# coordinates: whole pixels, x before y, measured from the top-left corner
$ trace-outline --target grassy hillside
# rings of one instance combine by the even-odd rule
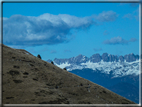
[[[24,50],[18,49],[9,48],[9,47],[3,45],[3,53],[2,51],[3,56],[2,67],[3,67],[2,74],[2,95],[3,93],[2,100],[3,104],[135,104],[135,103],[110,91],[103,87],[98,85],[78,76],[60,68],[52,64],[42,60],[34,56],[28,52]]]

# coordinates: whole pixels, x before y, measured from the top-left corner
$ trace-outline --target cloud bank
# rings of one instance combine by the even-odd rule
[[[136,10],[131,13],[126,14],[122,17],[124,18],[133,19],[137,19],[135,20],[139,21],[139,8],[136,9]]]
[[[3,18],[3,43],[9,45],[18,45],[33,46],[46,44],[49,45],[57,44],[70,41],[72,37],[72,35],[71,31],[74,29],[78,30],[83,29],[87,29],[91,26],[96,24],[98,20],[99,21],[105,22],[108,21],[114,21],[117,17],[116,13],[112,11],[107,11],[109,12],[104,12],[94,16],[95,15],[84,17],[78,17],[66,14],[53,15],[53,14],[46,13],[36,17],[32,16],[26,16],[18,15],[14,15],[9,18]]]
[[[119,15],[115,13],[117,12],[110,11],[106,11],[108,12],[104,11],[97,16],[95,16],[96,19],[103,22],[114,21],[115,21],[118,16]]]
[[[119,44],[123,45],[128,44],[128,43],[137,41],[137,39],[133,38],[132,38],[129,40],[122,39],[119,35],[118,37],[111,38],[110,40],[106,40],[103,42],[104,44],[115,45]]]

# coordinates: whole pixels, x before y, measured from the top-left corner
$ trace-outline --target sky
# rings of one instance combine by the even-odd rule
[[[115,3],[110,3],[3,3],[3,44],[15,48],[20,49],[24,49],[36,56],[40,54],[43,60],[47,60],[49,59],[53,60],[56,58],[69,58],[78,56],[80,54],[90,57],[94,54],[98,53],[101,55],[105,53],[116,55],[124,55],[132,53],[139,54],[139,3]]]

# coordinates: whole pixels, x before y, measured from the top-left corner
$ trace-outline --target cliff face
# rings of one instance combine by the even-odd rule
[[[77,55],[79,56],[64,59],[60,59],[56,58],[52,61],[59,65],[63,63],[69,62],[67,63],[71,64],[75,64],[80,65],[78,64],[89,62],[87,61],[94,63],[98,63],[102,61],[105,62],[123,62],[121,63],[126,62],[131,62],[139,60],[139,55],[134,55],[133,53],[129,54],[127,54],[123,56],[112,55],[107,53],[104,53],[101,55],[97,53],[95,54],[93,54],[90,58],[85,56],[81,54]],[[47,62],[51,62],[50,58],[49,60],[48,58]]]
[[[135,103],[108,90],[103,87],[89,81],[69,72],[58,67],[52,64],[42,60],[34,56],[28,52],[24,50],[15,49],[7,47],[8,46],[3,45],[3,50],[2,55],[3,53],[2,68],[3,66],[2,73],[2,94],[3,94],[2,98],[3,104],[135,104]]]

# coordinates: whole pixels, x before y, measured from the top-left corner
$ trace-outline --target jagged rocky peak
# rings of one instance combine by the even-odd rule
[[[95,63],[100,62],[102,60],[105,62],[118,62],[118,61],[122,62],[127,61],[125,62],[130,62],[135,61],[139,59],[139,55],[134,55],[133,53],[129,54],[128,54],[124,56],[120,55],[122,56],[112,55],[107,53],[103,53],[101,56],[99,53],[95,53],[97,54],[94,54],[89,58],[84,55],[80,54],[78,56],[69,58],[70,59],[59,59],[55,58],[53,62],[54,62],[59,65],[65,63],[75,64],[86,63],[88,61]],[[49,59],[48,62],[51,62]]]
[[[59,59],[55,58],[53,62],[54,62],[59,65],[60,64],[65,63],[69,60],[67,59]]]
[[[119,58],[120,62],[124,62],[124,57],[123,56],[119,56]]]
[[[74,58],[74,62],[77,63],[83,63],[89,60],[88,59],[86,56],[85,56],[81,54],[78,55],[78,56]]]
[[[68,58],[70,59],[59,59],[55,58],[53,62],[55,62],[57,64],[67,63],[71,63],[72,65],[72,63],[76,64],[83,63],[89,60],[89,58],[81,54],[77,55],[79,56]],[[49,62],[51,60],[46,60]]]
[[[134,61],[138,59],[138,56],[136,56],[132,53],[130,54],[128,54],[124,56],[124,59],[127,61],[125,62],[130,62]]]
[[[96,63],[96,62],[100,62],[102,60],[105,62],[112,62],[116,61],[117,63],[118,59],[118,56],[116,55],[112,55],[107,53],[103,53],[101,57],[100,54],[96,53],[98,54],[94,54],[90,57],[90,61]]]
[[[116,55],[110,55],[109,57],[109,61],[112,62],[116,61],[117,63],[118,61],[118,56]]]
[[[102,60],[106,62],[109,62],[108,53],[103,53],[102,56]]]
[[[102,58],[101,58],[100,54],[96,53],[98,54],[93,54],[90,58],[90,62],[96,63],[94,62],[100,62]]]

